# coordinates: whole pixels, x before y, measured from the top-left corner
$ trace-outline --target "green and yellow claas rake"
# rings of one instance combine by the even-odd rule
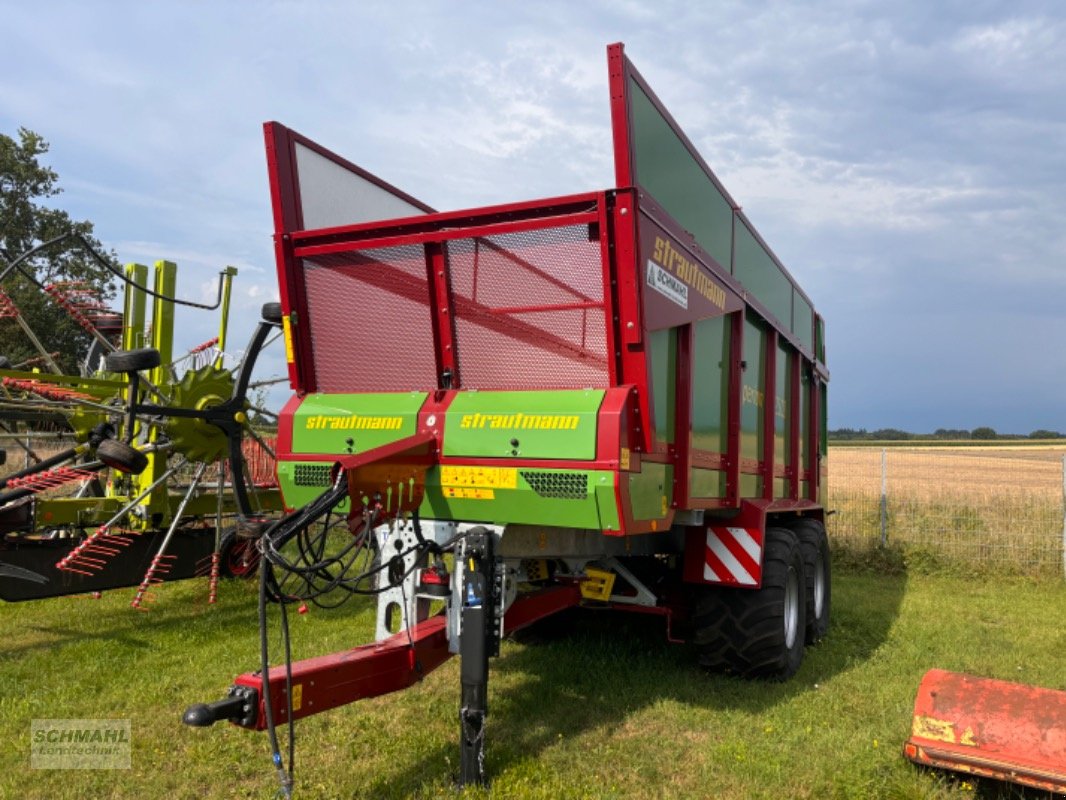
[[[125,267],[125,305],[121,314],[106,309],[87,286],[50,284],[43,289],[91,334],[93,344],[83,376],[62,375],[41,340],[23,320],[11,298],[3,294],[0,315],[14,320],[39,351],[38,368],[0,368],[0,420],[8,440],[26,449],[26,466],[18,470],[10,463],[0,486],[0,599],[15,601],[99,591],[125,586],[137,588],[131,604],[140,608],[155,584],[202,574],[210,577],[209,600],[214,603],[218,576],[252,574],[259,558],[244,536],[280,506],[274,474],[270,413],[250,406],[249,393],[262,384],[251,379],[258,355],[271,336],[280,337],[279,308],[271,303],[237,367],[224,366],[231,285],[237,270],[229,267],[220,274],[218,300],[212,307],[176,299],[176,265],[162,260],[155,265],[152,286],[147,285],[149,269],[141,264]],[[182,304],[221,309],[218,336],[176,359],[173,352],[175,307]],[[34,432],[58,427],[69,446],[43,459],[34,452]]]
[[[284,763],[275,728],[282,723],[412,685],[454,654],[461,656],[460,783],[484,783],[488,664],[502,636],[576,606],[659,616],[670,639],[691,641],[702,665],[754,677],[786,679],[799,669],[806,646],[826,635],[830,604],[830,563],[824,523],[826,371],[823,320],[616,44],[608,49],[616,187],[596,192],[441,214],[277,122],[265,126],[289,378],[295,392],[278,418],[278,476],[288,515],[265,529],[260,539],[262,600],[331,605],[358,593],[378,597],[377,641],[347,651],[240,674],[223,700],[189,707],[184,721],[201,727],[220,719],[270,733],[274,764]]]

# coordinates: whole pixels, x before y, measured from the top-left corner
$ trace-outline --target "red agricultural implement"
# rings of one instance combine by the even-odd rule
[[[378,597],[376,643],[240,675],[223,701],[190,707],[184,721],[199,726],[225,718],[245,728],[270,731],[276,764],[282,761],[274,730],[279,724],[412,685],[456,653],[461,658],[460,783],[484,783],[488,664],[504,635],[581,604],[661,617],[669,639],[693,642],[701,664],[746,676],[785,680],[799,669],[806,645],[826,635],[830,604],[830,561],[824,525],[826,370],[823,320],[617,44],[608,49],[616,187],[602,191],[441,214],[277,122],[265,126],[289,374],[294,394],[281,413],[277,446],[279,482],[289,514],[262,533],[261,623],[267,602],[331,604],[356,593]]]
[[[912,732],[904,747],[904,755],[915,763],[1018,784],[1051,792],[1066,793],[1066,692],[933,669],[923,677],[915,703]]]

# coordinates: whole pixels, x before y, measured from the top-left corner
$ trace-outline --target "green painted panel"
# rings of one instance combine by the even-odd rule
[[[743,474],[740,476],[739,487],[740,497],[747,498],[759,497],[762,493],[762,477],[751,474]]]
[[[648,333],[650,366],[652,381],[652,401],[656,440],[660,442],[673,443],[675,439],[677,332],[676,328],[668,328]]]
[[[762,459],[763,427],[761,423],[764,404],[765,387],[764,364],[765,334],[761,327],[746,319],[744,326],[744,334],[742,350],[745,366],[742,377],[741,420],[741,440],[740,454],[742,458],[758,460]]]
[[[792,284],[745,224],[738,224],[736,234],[735,275],[745,288],[769,310],[786,328],[790,328],[792,320]]]
[[[548,392],[517,392],[471,391],[458,393],[449,407],[445,419],[443,453],[447,456],[592,460],[596,454],[597,414],[605,394],[604,390],[555,390]]]
[[[733,212],[731,206],[636,82],[631,80],[630,87],[632,148],[637,182],[652,195],[681,226],[691,232],[701,247],[726,269],[730,269],[732,244]]]
[[[293,416],[293,453],[335,454],[358,453],[413,435],[417,428],[417,414],[428,395],[424,392],[405,392],[401,393],[355,394],[309,394]]]
[[[672,490],[672,476],[673,468],[669,465],[644,461],[640,473],[628,473],[632,517],[637,520],[656,519],[664,516],[669,505],[669,496]]]
[[[774,444],[775,452],[774,459],[776,464],[790,465],[790,454],[787,444],[789,440],[794,412],[790,407],[791,395],[791,361],[789,357],[791,351],[779,342],[776,357],[775,398],[774,406],[775,422],[775,440]]]
[[[800,404],[799,409],[800,439],[799,448],[801,469],[806,470],[810,468],[810,462],[811,450],[809,445],[810,427],[810,421],[809,417],[811,384],[809,376],[806,370],[801,370],[800,387]]]
[[[719,470],[692,468],[690,472],[690,496],[696,498],[724,498],[726,493],[726,473]]]
[[[797,292],[793,292],[793,307],[792,332],[803,345],[813,351],[814,324],[814,314],[813,309],[807,300]]]
[[[729,319],[726,315],[698,321],[694,326],[693,353],[692,447],[698,449],[718,453],[727,451],[730,332]]]
[[[530,469],[517,468],[513,488],[468,488],[458,490],[441,485],[441,468],[433,468],[427,474],[425,499],[420,509],[421,518],[503,524],[516,523],[563,527],[575,527],[599,530],[619,530],[619,524],[615,494],[614,473],[605,471]]]

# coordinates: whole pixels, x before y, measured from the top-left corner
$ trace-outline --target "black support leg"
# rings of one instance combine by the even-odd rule
[[[493,545],[492,532],[473,530],[465,541],[462,593],[460,648],[461,668],[460,738],[461,750],[459,784],[463,786],[470,784],[485,785],[484,750],[485,721],[487,716],[488,661],[490,653],[495,650],[496,628]]]

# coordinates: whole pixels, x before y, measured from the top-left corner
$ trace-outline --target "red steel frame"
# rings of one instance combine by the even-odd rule
[[[630,452],[629,471],[639,471],[641,460],[672,464],[675,480],[669,515],[651,530],[669,527],[675,509],[735,510],[752,503],[761,515],[779,510],[820,512],[821,385],[829,376],[811,348],[806,347],[733,277],[730,266],[718,265],[637,183],[631,148],[629,87],[632,81],[643,90],[734,209],[734,227],[745,221],[738,207],[617,44],[607,48],[617,189],[453,212],[433,213],[432,209],[276,122],[265,125],[282,304],[292,323],[295,357],[290,376],[299,396],[316,390],[314,358],[308,333],[303,259],[387,246],[418,244],[424,245],[437,375],[450,371],[450,386],[438,385],[420,414],[420,431],[431,415],[440,418],[463,383],[453,320],[463,311],[450,291],[449,265],[442,245],[449,241],[587,223],[599,232],[604,291],[601,303],[577,304],[603,307],[610,385],[602,414],[601,434],[594,462],[582,462],[582,468],[622,469],[622,448]],[[674,442],[668,446],[656,442],[646,343],[651,326],[642,299],[641,264],[650,248],[641,231],[662,233],[684,257],[700,265],[725,293],[730,326],[726,451],[695,450],[690,433],[692,416],[693,324],[677,326],[676,408]],[[305,231],[295,152],[298,143],[428,213],[420,216]],[[748,317],[759,319],[764,330],[762,449],[755,460],[740,456],[743,335]],[[724,471],[726,490],[723,498],[693,498],[690,489],[691,467]],[[786,463],[777,463],[774,402],[779,388],[793,410],[785,444]],[[282,422],[279,440],[282,458],[333,461],[335,456],[292,454],[291,418]],[[627,481],[619,479],[617,494],[626,532],[648,531],[629,517]],[[763,484],[757,497],[741,497],[741,475],[759,475]],[[802,373],[809,375],[806,425],[799,418]],[[787,364],[788,386],[776,387],[780,341]],[[520,460],[521,465],[533,467],[573,467],[572,461]],[[775,479],[784,479],[787,498],[774,500]],[[812,336],[817,348],[820,318],[814,314]],[[493,459],[462,459],[464,464],[496,464]],[[528,306],[540,310],[562,306]]]
[[[662,530],[668,529],[677,509],[719,509],[730,514],[728,525],[764,530],[768,513],[784,512],[820,514],[822,386],[829,376],[814,351],[806,347],[735,280],[730,267],[716,263],[637,185],[630,144],[629,81],[639,84],[733,207],[735,228],[741,212],[616,43],[607,49],[617,190],[436,214],[432,209],[276,122],[265,126],[282,308],[291,320],[295,353],[289,376],[297,394],[282,412],[278,441],[280,458],[337,462],[337,455],[292,454],[292,416],[303,395],[316,389],[315,365],[308,331],[303,259],[376,247],[415,243],[424,245],[437,370],[451,372],[451,386],[424,387],[431,393],[420,411],[417,435],[382,449],[393,459],[448,463],[440,451],[444,413],[463,384],[455,338],[456,303],[451,291],[444,241],[587,223],[599,232],[603,287],[603,305],[610,385],[601,404],[595,460],[579,464],[582,468],[640,472],[642,460],[673,464],[676,481]],[[693,325],[687,321],[677,326],[677,407],[673,445],[656,444],[646,349],[649,325],[642,296],[641,266],[649,249],[640,232],[648,226],[666,236],[725,291],[729,338],[726,452],[694,451],[689,430],[692,418]],[[443,616],[432,617],[381,642],[292,664],[293,719],[409,686],[450,658]],[[427,213],[423,216],[305,231],[295,150],[299,143]],[[749,316],[765,322],[763,448],[757,461],[740,457],[743,338],[745,321]],[[505,630],[512,631],[581,602],[579,586],[569,582],[518,597],[505,616]],[[775,404],[778,343],[783,342],[790,385],[782,387],[793,411],[786,444],[789,466],[775,464]],[[725,471],[726,493],[721,499],[690,497],[691,466]],[[690,528],[685,544],[684,579],[702,582],[704,528]],[[287,722],[284,667],[269,672],[269,697],[277,722]],[[631,518],[627,480],[616,481],[616,498],[624,519],[623,533],[648,532]],[[248,672],[235,682],[261,692],[252,728],[265,727],[262,675]],[[759,497],[743,498],[739,486],[743,474],[759,475],[764,482]],[[625,606],[626,610],[670,616],[685,609],[667,601],[653,609]],[[574,467],[574,461],[512,460],[516,466]],[[806,426],[799,418],[803,371],[809,375]],[[774,499],[774,478],[785,478],[789,497]],[[813,314],[813,340],[818,350],[821,318]],[[498,465],[499,460],[462,458],[464,464]],[[351,465],[362,465],[377,453],[351,457]],[[808,438],[803,448],[799,439],[805,427]]]

